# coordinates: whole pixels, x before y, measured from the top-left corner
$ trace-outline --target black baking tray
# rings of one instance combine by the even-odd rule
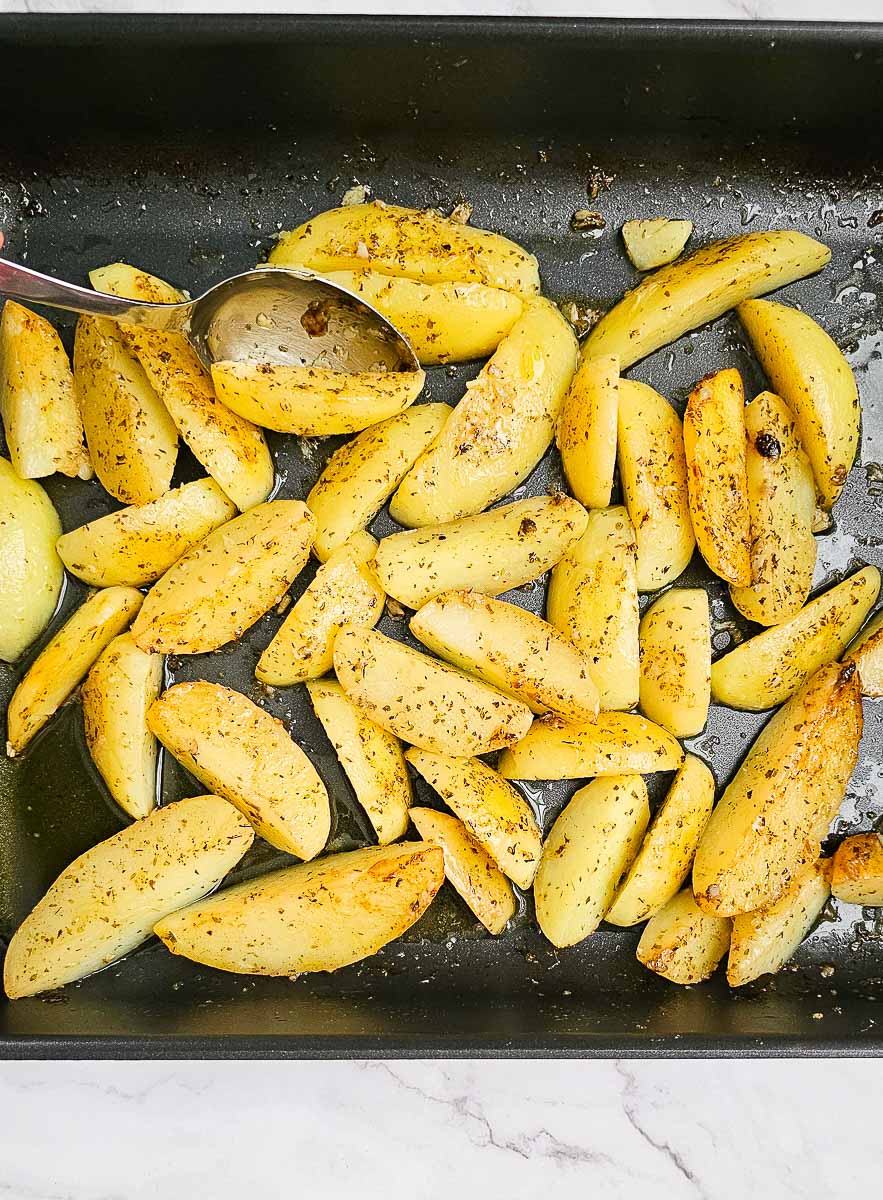
[[[616,232],[628,216],[665,214],[693,218],[698,242],[747,229],[792,226],[824,239],[834,250],[830,268],[786,293],[830,329],[857,371],[864,407],[863,447],[829,533],[820,536],[818,586],[840,578],[859,561],[883,565],[883,276],[883,26],[655,22],[236,17],[5,17],[0,18],[0,220],[10,257],[81,282],[90,266],[126,258],[195,291],[264,257],[277,232],[338,201],[353,182],[368,184],[375,196],[418,206],[472,202],[475,223],[502,230],[537,252],[547,293],[603,309],[635,281]],[[292,982],[223,975],[170,956],[156,943],[58,995],[6,1004],[0,1012],[0,1051],[8,1057],[865,1055],[883,1051],[883,927],[873,910],[832,909],[784,973],[733,994],[720,977],[701,987],[678,989],[639,967],[633,954],[638,932],[605,928],[576,948],[557,952],[534,931],[527,898],[505,937],[483,937],[459,900],[446,891],[410,935],[360,966]],[[0,759],[0,931],[6,937],[65,863],[124,824],[86,758],[79,705],[71,703],[20,764]],[[691,384],[710,368],[738,366],[751,393],[764,381],[731,317],[644,360],[633,372],[682,406]],[[314,758],[333,795],[335,849],[370,840],[329,746],[297,688],[263,699]],[[871,827],[883,810],[883,706],[867,704],[862,758],[834,834]],[[280,618],[271,614],[231,653],[170,661],[172,677],[222,679],[255,696],[252,665]],[[706,732],[691,743],[725,783],[766,717],[713,710]],[[280,496],[303,497],[337,442],[275,438]],[[54,478],[48,485],[67,529],[114,507],[98,486]],[[745,632],[721,591],[696,562],[684,579],[710,587],[718,651]],[[430,372],[428,397],[455,400],[479,364]],[[547,825],[576,785],[528,790]],[[166,758],[162,793],[168,799],[197,792],[196,783]],[[571,231],[570,214],[586,206],[600,210],[608,224],[598,237]],[[522,491],[535,494],[560,481],[560,465],[551,453]],[[281,857],[266,846],[254,850],[238,873],[261,871]],[[542,586],[518,590],[511,599],[538,610]],[[5,704],[19,672],[0,666],[0,702]],[[70,581],[58,620],[80,601],[84,590]],[[402,636],[403,624],[385,618],[383,629]],[[197,471],[184,454],[181,477]]]

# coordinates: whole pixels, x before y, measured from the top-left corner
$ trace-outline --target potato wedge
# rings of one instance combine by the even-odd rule
[[[11,300],[7,300],[0,315],[0,411],[10,458],[18,474],[24,478],[40,478],[59,472],[68,476],[89,479],[94,472],[84,441],[83,425],[75,393],[73,375],[68,357],[57,332],[48,321]]]
[[[406,752],[405,758],[444,800],[471,834],[486,850],[503,873],[523,890],[531,887],[542,849],[542,835],[532,809],[522,794],[482,760],[431,753],[413,747]]]
[[[9,945],[4,966],[4,987],[11,1000],[48,991],[93,973],[130,952],[151,936],[155,922],[210,893],[246,852],[255,836],[245,820],[225,801],[216,796],[199,796],[166,805],[88,850],[65,869],[15,933]]]
[[[306,503],[316,519],[317,532],[313,553],[323,561],[355,533],[369,524],[415,461],[440,431],[451,412],[450,406],[439,403],[427,403],[413,406],[402,413],[363,431],[335,452],[307,497]]]
[[[712,814],[698,846],[693,869],[693,890],[703,909],[725,917],[753,911],[775,901],[801,866],[817,857],[819,845],[841,803],[857,759],[862,722],[859,682],[855,667],[832,664],[819,670],[766,724]]]
[[[839,845],[834,855],[831,872],[831,891],[837,899],[847,903],[873,907],[883,906],[883,838],[879,833],[871,832],[846,837]]]
[[[8,460],[0,457],[0,622],[0,660],[11,662],[16,660],[47,626],[55,610],[63,585],[64,571],[55,546],[61,532],[60,520],[47,494],[39,483],[22,479]]]
[[[616,461],[618,414],[619,362],[615,354],[595,358],[582,354],[560,413],[557,424],[556,439],[564,471],[573,494],[588,509],[604,509],[610,504]]]
[[[593,721],[598,713],[598,693],[590,674],[591,663],[561,633],[541,618],[514,605],[476,592],[445,592],[423,606],[410,621],[411,632],[436,655],[524,703],[535,713],[551,712],[572,722]]]
[[[873,698],[883,698],[883,611],[872,618],[851,644],[845,657],[847,661],[854,662],[860,674],[862,693],[866,696]]]
[[[13,694],[7,710],[7,754],[11,757],[20,754],[80,683],[105,648],[129,625],[142,603],[142,594],[133,588],[113,587],[96,592],[89,596],[50,640],[31,665]]]
[[[856,380],[844,356],[827,332],[807,314],[789,306],[769,301],[751,300],[738,305],[737,312],[772,387],[793,412],[800,441],[810,461],[822,506],[829,510],[838,498],[855,459],[859,442],[860,406]]]
[[[195,654],[214,650],[237,638],[282,598],[307,561],[316,526],[308,509],[300,501],[278,500],[259,505],[215,530],[206,539],[182,556],[151,589],[132,629],[137,646],[148,652]]]
[[[770,292],[807,275],[815,273],[827,264],[832,254],[826,246],[792,229],[748,233],[713,242],[646,278],[601,319],[589,335],[585,351],[591,355],[619,354],[621,371],[692,329],[710,322],[744,300]]]
[[[582,538],[571,543],[564,556],[552,569],[546,604],[547,620],[570,639],[591,662],[591,674],[598,690],[600,707],[605,710],[629,709],[637,705],[639,697],[639,617],[635,533],[624,507],[590,511]]]
[[[306,683],[313,708],[354,790],[357,800],[368,816],[380,844],[388,844],[403,836],[407,828],[412,797],[411,786],[401,747],[397,739],[370,719],[350,701],[339,684],[333,680],[316,680]]]
[[[561,494],[517,501],[474,516],[440,525],[391,535],[381,539],[374,566],[385,592],[411,608],[418,608],[444,591],[470,589],[493,596],[517,587],[543,574],[563,556],[570,544],[584,533],[587,517],[585,510],[575,501]]]
[[[595,780],[577,791],[556,820],[546,839],[534,884],[537,921],[544,935],[558,948],[574,945],[594,933],[611,904],[617,884],[633,858],[650,820],[646,786],[640,775],[620,775]]]
[[[785,404],[773,393],[763,392],[744,409],[747,437],[747,471],[752,543],[752,586],[730,586],[731,599],[738,610],[749,619],[766,626],[780,623],[795,615],[803,606],[811,588],[817,550],[812,530],[815,511],[815,487],[809,462],[799,442],[793,416]]]
[[[778,972],[793,955],[817,920],[831,893],[827,860],[815,860],[807,863],[797,870],[785,888],[775,901],[755,911],[736,916],[733,921],[727,968],[727,981],[731,987],[739,987],[767,974]]]
[[[633,219],[624,223],[621,231],[627,254],[634,266],[641,271],[648,271],[671,263],[681,254],[693,230],[693,223],[688,220],[661,218]]]
[[[402,480],[390,504],[390,516],[404,526],[420,527],[442,523],[479,513],[514,489],[533,470],[553,439],[556,421],[576,367],[577,345],[573,332],[556,306],[542,298],[526,302],[522,315],[477,378],[468,383],[466,393],[439,434]]]
[[[153,582],[210,533],[236,515],[236,507],[211,478],[204,478],[187,483],[144,505],[135,505],[110,513],[59,537],[56,549],[69,572],[92,586],[103,587],[117,585],[141,587]]]
[[[606,922],[619,926],[631,926],[645,920],[676,896],[689,876],[695,851],[714,804],[715,782],[711,771],[700,759],[687,754],[663,802],[658,809],[611,907],[605,914]]]
[[[442,848],[424,843],[406,843],[387,847],[370,847],[283,869],[237,885],[158,922],[154,931],[170,951],[211,967],[242,974],[293,976],[304,972],[333,971],[370,956],[411,927],[426,910],[445,879]]]
[[[700,552],[712,571],[729,583],[748,587],[752,581],[751,554],[751,527],[746,458],[746,440],[743,385],[738,370],[729,368],[704,377],[692,390],[686,408],[683,427],[689,503],[693,528]]]
[[[527,706],[449,666],[370,629],[345,626],[334,643],[334,669],[347,696],[371,719],[404,741],[428,750],[465,757],[488,753],[518,741],[530,728],[531,714]]]
[[[653,915],[644,929],[637,948],[637,958],[644,966],[672,982],[686,985],[699,983],[711,976],[726,953],[730,944],[732,923],[727,919],[712,915],[699,908],[689,888],[685,888]]]
[[[149,655],[137,647],[129,632],[117,636],[104,650],[91,668],[81,692],[86,742],[93,761],[114,799],[127,814],[136,819],[145,817],[157,804],[157,778],[158,744],[147,724],[147,711],[162,690],[164,661],[162,655]]]
[[[717,661],[711,669],[711,688],[714,701],[734,708],[758,711],[779,705],[793,695],[816,670],[840,657],[873,606],[880,591],[880,573],[876,567],[868,566],[811,601],[794,616],[745,641]]]
[[[110,294],[148,303],[178,303],[186,298],[184,293],[165,281],[145,271],[123,262],[116,262],[89,271],[89,280],[94,289]]]
[[[672,588],[659,597],[646,611],[640,623],[640,707],[647,717],[679,738],[694,736],[701,732],[707,721],[711,688],[711,642],[709,600],[704,589]]]
[[[270,845],[304,859],[312,859],[323,849],[330,831],[330,806],[325,786],[307,756],[290,737],[283,723],[236,691],[217,684],[199,681],[172,685],[150,706],[147,716],[149,728],[160,741],[197,779],[231,802]]]
[[[512,241],[500,235],[445,218],[435,211],[406,208],[377,201],[367,204],[346,206],[319,213],[293,231],[282,233],[268,260],[272,266],[303,265],[323,274],[329,271],[373,269],[391,276],[418,279],[428,283],[455,281],[475,282],[525,295],[539,293],[540,285],[536,258]]]
[[[678,578],[690,561],[695,544],[688,499],[687,476],[681,421],[669,403],[649,386],[624,378],[620,383],[618,416],[619,464],[625,504],[635,530],[637,547],[637,578],[639,591],[654,591]]]
[[[432,809],[416,807],[410,810],[411,820],[423,840],[440,846],[443,850],[446,877],[474,914],[491,934],[499,934],[514,914],[516,906],[510,883],[489,854],[456,817]]]
[[[636,713],[601,712],[594,724],[568,725],[554,717],[538,718],[520,741],[501,755],[498,766],[501,776],[508,779],[571,779],[639,773],[643,774],[678,769],[684,757],[683,750],[670,733]]]

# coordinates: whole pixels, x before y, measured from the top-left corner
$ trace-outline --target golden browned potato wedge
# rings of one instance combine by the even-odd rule
[[[312,551],[323,561],[356,532],[368,525],[395,489],[410,467],[440,431],[451,412],[449,406],[439,403],[415,405],[399,415],[366,429],[335,452],[307,497],[307,504],[317,521],[317,535]]]
[[[186,298],[184,294],[172,285],[157,277],[126,263],[116,262],[89,272],[90,283],[95,289],[109,294],[149,303],[178,303]]]
[[[64,575],[62,563],[55,549],[61,530],[60,520],[48,496],[40,484],[22,479],[7,460],[0,457],[0,622],[0,660],[14,662],[46,627],[54,613],[62,587]]]
[[[555,305],[542,298],[525,303],[524,312],[476,379],[467,384],[466,393],[435,440],[402,480],[391,502],[390,515],[401,524],[411,527],[434,525],[479,513],[514,489],[533,470],[553,439],[557,417],[576,366],[577,344],[573,332]]]
[[[410,810],[411,820],[424,841],[433,842],[443,849],[446,877],[474,914],[491,934],[499,934],[514,914],[516,906],[511,886],[490,855],[456,817],[432,809],[416,807]]]
[[[281,599],[307,561],[315,532],[314,520],[304,504],[290,499],[262,503],[222,526],[178,560],[152,588],[132,629],[136,642],[144,651],[167,653],[200,653],[214,650],[237,638]]]
[[[290,737],[283,723],[236,691],[217,684],[199,681],[177,684],[166,690],[148,709],[148,726],[164,746],[199,780],[232,803],[270,845],[306,860],[315,857],[323,848],[330,832],[330,807],[326,788],[309,759]]]
[[[808,315],[794,308],[769,301],[751,300],[739,305],[737,311],[772,387],[793,412],[800,441],[810,460],[822,505],[829,510],[839,496],[856,456],[859,440],[860,406],[855,378],[842,353],[830,336]]]
[[[618,303],[593,329],[585,346],[591,355],[618,353],[622,370],[692,329],[708,323],[750,297],[760,296],[823,268],[832,255],[826,246],[794,230],[749,233],[713,242],[643,280]]]
[[[707,720],[711,688],[711,643],[709,601],[704,589],[672,588],[659,597],[645,612],[640,625],[641,678],[640,683],[640,706],[647,717],[680,738],[695,736],[703,729]]]
[[[618,414],[619,364],[617,356],[588,357],[583,353],[558,418],[556,439],[565,474],[574,496],[588,509],[604,509],[610,504],[616,460]]]
[[[376,201],[368,204],[347,206],[320,213],[293,231],[283,233],[268,260],[272,266],[306,265],[323,275],[327,271],[374,269],[390,276],[418,279],[428,283],[468,281],[527,295],[538,293],[540,286],[536,257],[503,236],[445,218],[435,211],[405,208]]]
[[[831,873],[831,891],[838,900],[848,903],[874,907],[883,906],[883,839],[876,831],[847,837],[838,847],[833,858]]]
[[[161,655],[150,655],[139,649],[128,632],[118,636],[106,647],[92,667],[81,691],[86,741],[91,757],[115,801],[133,818],[143,818],[156,806],[158,745],[147,724],[147,711],[162,689],[164,660]]]
[[[717,661],[711,669],[712,696],[716,701],[734,708],[760,711],[783,703],[820,667],[840,657],[876,600],[880,589],[880,571],[869,565],[810,602],[794,616],[744,642]]]
[[[129,625],[142,603],[141,593],[132,588],[113,587],[96,592],[89,596],[50,640],[31,665],[13,694],[7,710],[7,754],[12,757],[21,752],[77,687],[104,649]]]
[[[431,751],[465,757],[488,753],[518,741],[530,728],[530,708],[459,671],[370,629],[347,626],[339,633],[334,646],[334,667],[339,681],[350,699],[377,723],[406,742]]]
[[[236,515],[236,507],[211,478],[204,478],[187,483],[144,505],[134,505],[108,514],[63,535],[57,540],[57,550],[68,571],[90,585],[101,587],[120,585],[140,587],[154,582],[186,552],[198,544],[215,529]]]
[[[688,220],[661,218],[635,219],[625,222],[622,228],[622,235],[628,257],[639,271],[648,271],[671,263],[681,254],[693,230],[693,223]]]
[[[569,725],[552,716],[535,720],[528,733],[514,746],[502,754],[497,768],[504,778],[529,780],[540,779],[574,779],[635,773],[646,774],[678,768],[685,756],[676,739],[665,730],[636,713],[601,712],[594,724]]]
[[[534,885],[537,921],[543,933],[557,947],[573,946],[594,932],[610,906],[617,884],[633,858],[650,820],[646,786],[640,775],[622,775],[599,779],[578,790],[556,820],[545,842]]]
[[[746,587],[752,583],[751,554],[751,527],[746,458],[746,440],[743,385],[738,370],[728,368],[705,377],[695,386],[688,399],[683,426],[690,511],[698,547],[710,569],[729,583]]]
[[[624,507],[590,511],[585,531],[580,539],[571,543],[565,555],[553,568],[547,596],[547,620],[568,637],[591,662],[591,673],[599,693],[600,708],[607,710],[631,709],[639,702],[639,617],[635,533]]]
[[[217,796],[199,796],[163,806],[87,851],[65,869],[12,937],[4,964],[4,984],[8,997],[15,999],[48,991],[93,973],[136,948],[151,936],[155,922],[210,893],[246,852],[253,840],[253,831],[231,805]]]
[[[763,625],[777,624],[796,614],[803,606],[811,588],[817,550],[812,531],[815,511],[815,487],[809,462],[799,442],[793,415],[780,398],[764,391],[744,409],[747,437],[747,470],[752,543],[752,586],[731,586],[730,593],[734,605],[747,618]]]
[[[625,504],[636,533],[637,551],[637,578],[639,591],[654,591],[676,580],[689,563],[695,544],[689,508],[686,466],[681,422],[673,408],[661,395],[645,384],[623,379],[619,387],[618,429],[620,471]]]
[[[537,713],[550,712],[572,722],[594,721],[598,711],[598,692],[592,680],[589,661],[563,635],[541,618],[516,606],[477,592],[445,592],[423,606],[410,621],[411,632],[435,654],[521,701]]]
[[[776,900],[800,866],[817,858],[819,845],[841,803],[857,758],[863,722],[858,676],[854,666],[830,665],[817,672],[767,723],[712,814],[698,846],[693,869],[693,891],[703,908],[724,917],[753,911]]]
[[[537,578],[555,564],[585,529],[587,515],[581,504],[561,494],[522,500],[467,518],[432,527],[400,533],[381,539],[374,565],[386,594],[415,609],[444,591],[468,589],[495,596]]]
[[[370,719],[350,701],[338,683],[332,680],[315,680],[306,684],[314,711],[335,751],[356,795],[357,800],[368,816],[381,845],[392,842],[403,836],[408,826],[408,813],[412,799],[411,786],[401,747],[397,739]]]
[[[860,674],[862,694],[874,698],[883,697],[883,612],[879,612],[859,634],[848,648],[847,661],[854,662]]]
[[[6,300],[0,319],[0,411],[10,458],[18,474],[24,478],[41,478],[57,472],[86,480],[92,477],[92,466],[84,441],[83,425],[75,393],[73,375],[66,351],[57,332],[48,321],[11,300]]]
[[[727,980],[731,987],[741,986],[763,975],[779,971],[792,956],[817,920],[831,893],[828,875],[829,861],[817,860],[806,863],[797,870],[776,900],[755,911],[734,917],[727,969]]]
[[[446,802],[472,835],[488,852],[501,871],[519,887],[526,890],[533,882],[542,849],[542,836],[533,811],[521,793],[481,760],[430,753],[416,748],[406,751],[406,759]]]
[[[688,754],[655,816],[612,906],[604,917],[607,922],[619,926],[631,926],[649,918],[677,894],[688,877],[697,845],[714,805],[715,783],[712,773],[700,759]]]
[[[709,914],[698,907],[690,889],[686,888],[669,901],[651,917],[642,934],[637,949],[637,959],[649,969],[672,982],[686,985],[699,983],[711,976],[729,948],[732,924],[730,920]]]
[[[215,968],[243,974],[291,976],[306,972],[333,971],[372,955],[412,926],[426,910],[445,879],[442,848],[425,843],[406,843],[387,847],[370,847],[279,870],[233,887],[158,922],[154,930],[170,951]]]

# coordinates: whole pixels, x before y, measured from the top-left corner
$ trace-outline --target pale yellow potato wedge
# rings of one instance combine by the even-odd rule
[[[445,879],[442,848],[424,843],[406,843],[394,846],[370,847],[283,869],[237,885],[158,922],[154,931],[172,953],[233,973],[292,977],[305,972],[333,971],[370,956],[409,929],[426,910]]]
[[[854,662],[860,674],[862,693],[871,698],[883,698],[883,611],[876,615],[858,635],[848,649],[846,657],[847,661]]]
[[[725,917],[751,912],[776,900],[800,866],[818,857],[819,844],[840,806],[857,759],[862,727],[862,714],[858,675],[853,665],[830,664],[815,674],[766,724],[712,814],[698,846],[692,875],[693,891],[704,909]]]
[[[57,551],[69,572],[92,586],[103,587],[115,585],[142,587],[155,581],[185,553],[207,537],[212,531],[236,515],[236,507],[211,478],[204,478],[187,483],[144,505],[134,505],[103,516],[63,535],[57,541]]]
[[[145,271],[123,262],[117,262],[89,271],[90,282],[93,288],[106,293],[148,303],[178,303],[187,298],[185,293],[163,280]]]
[[[576,366],[578,348],[574,334],[555,304],[541,298],[525,303],[524,311],[476,379],[466,384],[466,392],[440,433],[400,483],[390,505],[390,516],[404,526],[419,527],[442,523],[479,513],[514,489],[532,471],[554,438],[555,424]]]
[[[660,218],[635,219],[625,222],[622,227],[622,236],[627,254],[634,266],[641,271],[648,271],[671,263],[681,254],[693,230],[693,224],[690,220]]]
[[[96,592],[89,596],[50,640],[31,665],[13,694],[7,710],[7,754],[11,757],[20,754],[80,683],[105,648],[128,627],[141,605],[143,597],[135,588],[113,587]]]
[[[711,976],[726,953],[730,944],[732,923],[729,919],[712,915],[699,908],[690,889],[686,888],[669,901],[651,917],[641,936],[636,953],[639,961],[653,972],[672,982],[686,985],[700,983]]]
[[[282,233],[268,260],[274,266],[304,265],[322,274],[329,271],[373,269],[395,277],[418,279],[431,284],[452,281],[474,282],[530,296],[540,291],[537,259],[512,241],[500,235],[445,218],[436,211],[401,207],[377,201],[367,204],[346,206],[319,213],[293,231]]]
[[[546,604],[547,620],[569,638],[591,662],[591,674],[598,690],[600,707],[605,710],[631,709],[638,704],[640,679],[639,658],[639,613],[635,533],[624,507],[590,511],[583,536],[571,543],[564,556],[552,569]]]
[[[713,775],[704,762],[688,753],[663,802],[658,809],[610,909],[605,914],[606,922],[619,926],[631,926],[645,920],[676,896],[689,876],[695,851],[714,804],[715,784]]]
[[[374,567],[385,592],[409,607],[418,608],[444,591],[468,589],[495,596],[537,578],[560,560],[572,542],[583,534],[588,514],[575,500],[560,494],[517,501],[484,513],[439,525],[395,534],[380,540]]]
[[[800,441],[811,463],[822,506],[830,510],[840,493],[857,454],[859,440],[860,406],[856,380],[843,354],[826,331],[808,315],[792,307],[769,301],[751,300],[738,305],[737,312],[772,387],[793,412]]]
[[[162,690],[164,661],[162,655],[149,655],[138,648],[129,632],[118,636],[105,648],[92,667],[81,691],[86,743],[93,761],[114,799],[127,814],[136,819],[145,817],[157,804],[157,778],[158,744],[147,723],[147,712]]]
[[[39,483],[22,479],[7,459],[0,457],[0,611],[0,660],[14,662],[47,626],[55,610],[62,588],[64,576],[63,566],[56,550],[56,543],[61,533],[61,523],[49,497]]]
[[[571,722],[594,721],[598,711],[598,692],[591,677],[589,660],[549,623],[519,607],[477,592],[445,592],[423,606],[410,621],[410,631],[436,655],[526,704],[535,713],[553,713]]]
[[[516,906],[511,886],[490,855],[470,833],[463,823],[454,816],[426,808],[415,807],[410,810],[410,818],[423,840],[440,846],[443,851],[446,877],[474,914],[491,934],[499,934],[514,914]]]
[[[823,268],[832,257],[828,247],[792,229],[746,233],[714,242],[645,278],[616,305],[593,329],[586,344],[586,352],[593,355],[618,354],[622,371],[652,352],[716,318],[743,301],[777,289]]]
[[[411,785],[400,744],[396,738],[370,719],[350,701],[339,684],[333,680],[313,680],[306,685],[314,711],[335,751],[359,803],[366,813],[381,845],[390,843],[403,836],[408,826],[408,814],[412,799]]]
[[[765,626],[777,624],[795,615],[804,605],[811,587],[817,552],[813,529],[815,510],[815,487],[809,461],[799,441],[793,415],[781,399],[770,392],[763,392],[744,409],[747,438],[747,469],[752,545],[752,586],[730,586],[731,599],[738,610],[749,619]]]
[[[625,504],[635,531],[637,547],[637,578],[639,591],[654,591],[677,579],[689,563],[695,544],[688,499],[687,474],[681,421],[672,407],[660,394],[645,384],[623,379],[619,384],[618,445],[620,473]]]
[[[518,741],[531,726],[530,708],[460,671],[370,629],[347,626],[337,635],[333,655],[335,672],[346,694],[368,717],[404,741],[430,751],[464,757],[488,753]]]
[[[874,604],[880,591],[880,571],[869,565],[811,601],[794,616],[742,643],[716,662],[711,669],[711,687],[714,700],[733,708],[759,711],[782,704],[820,667],[840,658]]]
[[[537,921],[544,935],[558,948],[574,945],[594,933],[610,906],[618,883],[634,856],[650,820],[646,786],[641,776],[629,774],[598,779],[577,791],[556,820],[546,839],[534,884]]]
[[[437,435],[450,415],[450,406],[439,403],[427,403],[413,406],[402,413],[364,430],[332,455],[306,501],[317,522],[317,533],[313,553],[323,561],[356,532],[369,524],[415,461]]]
[[[873,907],[883,906],[883,839],[876,831],[847,837],[838,847],[834,855],[831,870],[831,891],[835,897],[843,902]]]
[[[727,968],[727,981],[731,987],[743,986],[763,975],[777,972],[787,963],[816,922],[831,893],[827,860],[814,860],[797,870],[781,894],[771,903],[752,912],[738,915],[733,920]]]
[[[274,847],[307,860],[315,857],[324,847],[330,831],[330,804],[325,786],[307,756],[292,739],[282,722],[235,690],[213,683],[201,681],[172,685],[150,706],[147,716],[149,728],[160,741],[196,778],[236,807],[264,840]]]
[[[711,570],[730,584],[749,586],[752,581],[751,554],[751,523],[746,458],[746,439],[743,384],[738,370],[729,368],[704,377],[692,390],[685,411],[683,428],[689,503],[692,523],[699,550]]]
[[[480,759],[437,754],[414,748],[406,752],[405,758],[445,801],[471,834],[486,850],[503,873],[522,889],[529,889],[533,881],[542,850],[542,836],[534,812],[522,794]]]
[[[129,953],[151,936],[155,923],[211,892],[247,851],[255,836],[245,820],[224,800],[216,796],[198,796],[163,806],[85,852],[65,869],[15,933],[9,945],[4,966],[4,987],[11,1000],[38,994],[85,977]]]
[[[316,526],[308,509],[300,501],[278,500],[258,505],[213,531],[208,537],[181,557],[151,589],[132,629],[138,647],[149,652],[194,654],[214,650],[237,638],[280,600],[308,560]]]
[[[504,778],[529,780],[544,779],[574,779],[636,773],[647,774],[679,768],[685,755],[678,742],[670,733],[638,714],[602,711],[594,724],[569,725],[553,717],[538,718],[520,741],[502,754],[497,768]]]
[[[706,725],[711,693],[711,641],[709,599],[704,589],[672,588],[659,597],[646,611],[640,623],[640,707],[647,717],[679,738],[696,736]]]
[[[618,417],[619,361],[616,355],[593,357],[582,354],[557,422],[556,439],[564,471],[573,494],[588,509],[604,509],[610,504],[616,460]]]
[[[75,392],[73,375],[68,357],[57,332],[48,321],[11,300],[6,300],[0,318],[0,411],[10,458],[18,474],[24,478],[42,478],[56,472],[88,480],[94,472],[84,443],[84,430]]]

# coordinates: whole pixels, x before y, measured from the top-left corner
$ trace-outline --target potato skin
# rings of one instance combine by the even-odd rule
[[[498,766],[499,773],[506,779],[574,779],[636,773],[646,774],[675,769],[682,763],[684,754],[676,739],[665,730],[638,714],[602,711],[593,724],[568,725],[554,717],[538,718],[520,741],[501,755]]]
[[[48,625],[57,605],[64,579],[63,565],[54,547],[61,532],[60,520],[48,496],[39,483],[21,479],[8,460],[0,457],[0,561],[3,565],[0,575],[0,660],[14,662]]]
[[[644,929],[638,945],[637,958],[646,967],[672,982],[686,985],[699,983],[711,976],[728,949],[731,936],[731,922],[727,919],[712,915],[699,908],[689,888],[685,888],[653,915]]]
[[[672,588],[665,592],[647,609],[640,623],[641,672],[640,707],[647,717],[680,738],[694,736],[701,732],[707,722],[711,685],[711,643],[709,601],[704,589]]]
[[[616,461],[619,381],[619,360],[615,354],[592,358],[582,353],[557,422],[556,440],[561,456],[563,468],[573,495],[588,509],[604,509],[610,504]]]
[[[844,902],[866,906],[883,906],[883,839],[876,831],[847,837],[838,847],[834,855],[831,874],[831,891],[836,898]]]
[[[863,695],[873,698],[883,697],[883,612],[878,612],[849,646],[845,661],[854,662],[860,674]]]

